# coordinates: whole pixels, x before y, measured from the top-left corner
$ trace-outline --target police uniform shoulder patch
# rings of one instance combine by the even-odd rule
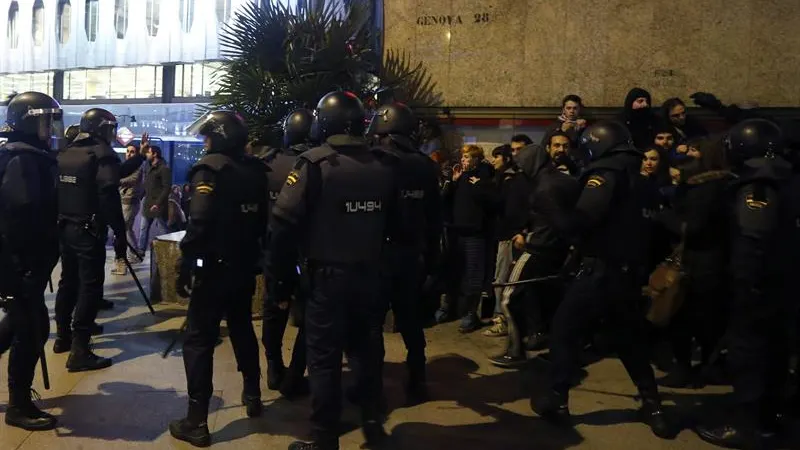
[[[288,175],[286,180],[286,184],[287,186],[291,186],[297,183],[298,180],[300,175],[298,171],[294,170],[292,170]]]
[[[586,188],[597,188],[605,184],[607,180],[603,177],[599,175],[593,175],[591,176],[590,176],[586,183]]]
[[[213,183],[205,182],[199,182],[195,188],[195,192],[198,194],[205,195],[211,194],[214,190],[214,185]]]
[[[753,194],[750,193],[745,196],[745,204],[748,209],[755,210],[760,210],[768,206],[768,201],[764,200],[759,200],[755,199]]]

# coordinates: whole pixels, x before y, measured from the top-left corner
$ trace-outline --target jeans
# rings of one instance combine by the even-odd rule
[[[143,254],[148,250],[152,241],[154,236],[150,235],[158,232],[166,232],[167,229],[166,224],[163,219],[159,217],[153,218],[149,218],[142,216],[141,224],[140,225],[139,246],[138,250]],[[155,225],[155,232],[153,232],[153,225]]]

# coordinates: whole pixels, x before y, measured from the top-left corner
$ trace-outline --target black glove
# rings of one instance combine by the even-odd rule
[[[114,248],[116,259],[126,259],[127,244],[128,245],[126,236],[123,232],[123,234],[116,234],[114,241]]]
[[[176,293],[182,297],[188,297],[191,295],[192,285],[192,270],[191,259],[178,258],[177,267],[176,267],[178,274],[176,281]]]
[[[723,106],[721,102],[714,94],[703,92],[697,92],[690,95],[696,105],[705,108],[715,110],[719,109]]]

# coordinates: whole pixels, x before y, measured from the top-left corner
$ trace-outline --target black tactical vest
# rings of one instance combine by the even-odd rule
[[[58,186],[59,216],[82,221],[90,219],[98,213],[99,203],[97,176],[99,161],[104,158],[118,158],[109,146],[93,140],[81,141],[60,152],[57,157],[59,170]]]
[[[409,246],[421,251],[425,249],[426,243],[426,233],[428,225],[428,218],[426,212],[426,202],[433,200],[426,198],[426,192],[438,184],[437,172],[433,161],[423,153],[410,149],[403,149],[394,144],[384,146],[385,150],[389,152],[397,158],[395,166],[397,197],[396,221],[393,225],[392,241],[405,246]]]
[[[381,150],[358,145],[334,147],[327,144],[304,153],[299,157],[308,161],[310,170],[318,171],[320,190],[315,193],[308,222],[308,239],[305,253],[309,259],[325,263],[365,263],[370,264],[379,262],[381,248],[385,240],[390,210],[395,197],[390,156]]]
[[[264,238],[266,232],[268,216],[268,188],[267,169],[264,163],[257,158],[244,155],[232,157],[221,153],[212,153],[201,158],[193,167],[189,175],[190,180],[196,171],[202,168],[212,171],[214,175],[214,187],[213,220],[211,241],[208,245],[213,257],[219,258],[231,264],[254,265],[261,256],[260,240]]]
[[[263,159],[269,170],[269,208],[270,212],[276,201],[283,185],[285,184],[287,176],[294,166],[298,155],[307,149],[303,146],[296,146],[285,150],[277,149],[273,149],[268,152]]]

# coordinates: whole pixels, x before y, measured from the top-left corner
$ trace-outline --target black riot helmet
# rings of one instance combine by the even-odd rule
[[[206,138],[206,151],[210,153],[243,154],[248,141],[248,130],[241,116],[232,111],[222,110],[208,112],[198,119],[185,130],[189,135],[202,136]]]
[[[283,124],[284,138],[283,136],[284,147],[288,148],[295,145],[304,144],[308,142],[314,118],[313,112],[304,108],[293,110],[286,118]]]
[[[102,140],[109,145],[116,140],[117,130],[118,124],[116,118],[113,113],[101,108],[92,108],[83,113],[80,122],[80,132]]]
[[[399,135],[407,137],[411,137],[418,128],[418,123],[412,110],[403,103],[397,102],[380,106],[374,114],[367,130],[366,134],[369,136],[374,136]]]
[[[735,165],[748,160],[767,156],[772,157],[781,153],[783,149],[783,135],[781,129],[774,123],[765,119],[748,119],[737,124],[730,129],[725,140],[728,159]]]
[[[32,91],[15,95],[8,103],[6,114],[7,114],[5,125],[2,130],[2,134],[7,136],[11,139],[17,138],[32,138],[37,140],[45,147],[55,150],[63,147],[64,141],[63,112],[58,102],[47,94]]]
[[[74,124],[66,128],[64,136],[66,141],[66,146],[73,142],[80,132],[80,125]]]
[[[580,147],[590,156],[591,160],[596,160],[616,149],[626,150],[634,149],[632,138],[629,130],[623,123],[615,121],[600,121],[588,127],[582,134],[580,138]]]
[[[312,140],[322,143],[330,136],[341,134],[362,137],[365,129],[365,110],[363,104],[354,93],[347,91],[336,91],[325,95],[319,102],[315,111],[315,117],[312,129]]]

